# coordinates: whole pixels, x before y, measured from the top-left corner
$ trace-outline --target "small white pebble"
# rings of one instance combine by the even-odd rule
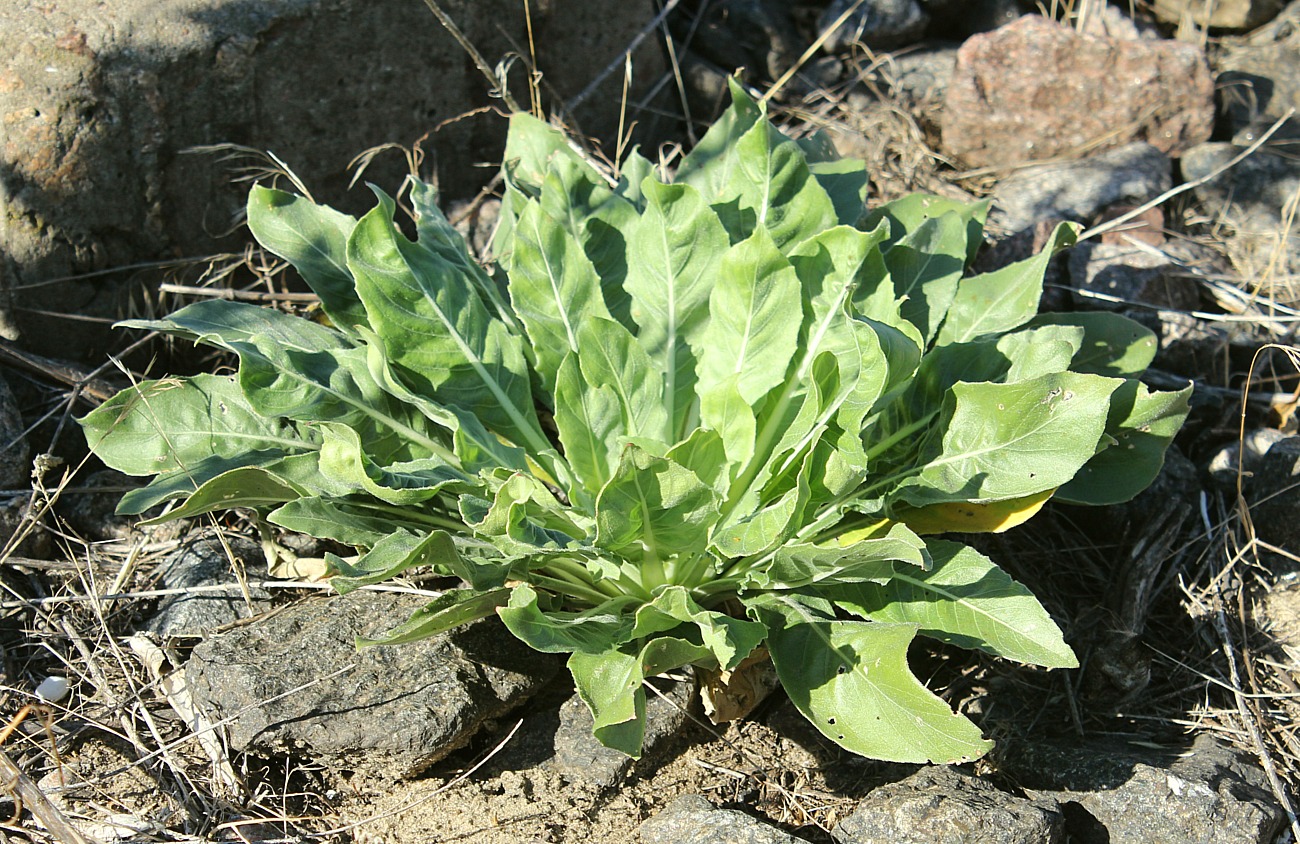
[[[38,685],[35,691],[36,696],[44,703],[56,703],[62,700],[69,692],[69,682],[67,678],[60,676],[49,676]]]

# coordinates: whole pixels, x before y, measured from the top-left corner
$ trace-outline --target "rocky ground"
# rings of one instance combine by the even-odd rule
[[[1130,504],[1097,510],[1054,506],[1014,533],[975,541],[1044,600],[1082,661],[1080,670],[1043,672],[930,645],[912,653],[915,671],[999,742],[988,758],[957,768],[892,765],[850,756],[824,741],[778,692],[743,720],[717,727],[702,714],[690,674],[662,678],[651,701],[647,756],[635,763],[597,745],[560,663],[529,651],[488,621],[412,646],[355,651],[353,637],[388,628],[422,600],[425,582],[338,598],[300,573],[266,571],[256,533],[240,518],[142,528],[111,514],[128,481],[88,462],[70,421],[149,365],[192,369],[222,364],[88,327],[197,296],[234,295],[292,308],[299,288],[226,220],[235,188],[192,181],[223,170],[215,155],[181,158],[182,144],[250,141],[290,152],[326,200],[345,195],[342,159],[384,140],[411,146],[435,122],[452,120],[409,165],[434,170],[472,238],[491,216],[490,173],[467,165],[497,155],[487,84],[451,40],[428,63],[451,82],[416,108],[385,102],[354,114],[423,63],[388,41],[416,19],[368,20],[360,41],[383,46],[364,82],[319,85],[313,42],[356,58],[357,3],[309,0],[252,6],[185,0],[186,22],[76,18],[75,2],[0,13],[5,64],[0,67],[0,181],[8,204],[0,241],[0,478],[2,709],[6,719],[0,841],[678,842],[1276,842],[1300,838],[1293,802],[1300,782],[1300,581],[1297,311],[1300,107],[1300,2],[1021,3],[1014,0],[678,0],[613,21],[502,2],[496,29],[449,1],[491,66],[513,49],[544,74],[537,95],[612,151],[620,124],[648,149],[691,143],[719,110],[731,72],[764,94],[789,133],[827,132],[842,153],[869,161],[873,202],[919,190],[994,203],[982,267],[1000,266],[1036,250],[1058,219],[1081,221],[1094,234],[1054,264],[1047,295],[1049,310],[1120,310],[1158,331],[1162,349],[1148,378],[1160,388],[1196,382],[1192,414],[1155,486]],[[274,74],[294,60],[321,113],[266,112],[266,101],[293,86]],[[38,684],[53,674],[71,679],[69,696],[39,707]],[[381,151],[366,179],[402,171],[408,160]],[[622,51],[637,56],[624,108]],[[181,107],[188,93],[206,98],[206,119]]]

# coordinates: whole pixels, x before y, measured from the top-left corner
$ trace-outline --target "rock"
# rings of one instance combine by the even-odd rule
[[[819,19],[819,31],[824,34],[849,10],[858,4],[841,25],[830,34],[823,43],[823,48],[831,53],[839,52],[850,44],[861,44],[873,50],[892,49],[913,43],[922,37],[930,18],[918,0],[833,0]]]
[[[639,829],[639,837],[642,844],[800,844],[806,840],[795,837],[739,811],[719,809],[703,796],[696,794],[687,794],[677,798],[658,814],[642,823]]]
[[[1079,160],[1028,167],[1015,171],[999,182],[994,195],[994,210],[990,224],[1012,233],[1020,231],[1044,219],[1066,219],[1082,222],[1090,220],[1108,206],[1123,203],[1139,205],[1170,189],[1172,185],[1171,164],[1168,156],[1150,144],[1135,142]]]
[[[0,376],[0,490],[30,489],[32,468],[25,433],[25,426],[15,398],[4,378]]]
[[[740,69],[748,69],[751,80],[764,77],[775,80],[797,60],[805,47],[789,11],[788,4],[774,0],[721,0],[708,5],[704,19],[695,29],[690,41],[690,50],[720,68],[728,75]],[[673,31],[683,43],[691,32],[693,23],[679,17]]]
[[[1213,456],[1207,465],[1207,474],[1224,489],[1235,489],[1239,470],[1249,477],[1253,476],[1264,463],[1264,457],[1273,446],[1289,436],[1282,431],[1274,428],[1261,428],[1247,432],[1240,442],[1235,441],[1224,447]]]
[[[1246,30],[1260,26],[1275,17],[1285,5],[1285,0],[1217,0],[1208,4],[1202,0],[1154,0],[1153,10],[1158,18],[1165,23],[1184,25],[1190,23],[1200,28]]]
[[[1061,841],[1062,819],[1059,805],[1049,798],[1029,799],[1013,796],[980,779],[943,766],[928,766],[904,780],[873,789],[850,815],[837,825],[833,833],[838,844],[1048,844]]]
[[[640,761],[601,744],[592,733],[594,721],[588,706],[575,694],[560,708],[560,724],[555,736],[554,766],[567,778],[600,789],[610,788],[619,783]],[[683,681],[667,683],[662,690],[666,697],[647,692],[646,715],[646,729],[641,760],[650,759],[676,736],[680,734],[689,721],[688,714],[695,688],[693,676]]]
[[[1286,549],[1297,548],[1300,538],[1300,437],[1286,437],[1269,446],[1244,484],[1243,492],[1250,507],[1252,524],[1258,537],[1269,544]]]
[[[1223,39],[1216,64],[1221,111],[1226,119],[1227,131],[1236,143],[1247,146],[1290,109],[1300,110],[1300,7],[1293,4],[1271,23],[1244,37]],[[1300,136],[1300,121],[1292,119],[1270,138],[1269,144],[1294,146]]]
[[[1077,304],[1099,310],[1121,310],[1136,304],[1146,304],[1168,309],[1195,310],[1199,304],[1199,289],[1196,279],[1172,276],[1174,265],[1169,256],[1157,249],[1129,244],[1115,244],[1084,242],[1071,251],[1069,257],[1069,271]]]
[[[931,24],[929,32],[931,36],[963,41],[972,35],[993,30],[1006,25],[1027,14],[1038,14],[1038,8],[1028,0],[922,0],[922,5],[931,16]]]
[[[0,262],[0,334],[34,351],[71,359],[103,353],[109,329],[44,313],[121,318],[139,268],[74,281],[57,279],[164,258],[243,250],[243,238],[214,236],[232,227],[245,203],[247,185],[231,184],[230,169],[215,156],[182,154],[191,147],[229,142],[273,152],[297,171],[319,200],[361,211],[372,201],[367,191],[347,192],[347,162],[366,148],[389,142],[412,144],[424,135],[445,196],[469,195],[488,177],[472,165],[500,156],[506,121],[488,115],[453,120],[489,103],[488,84],[422,2],[374,4],[365,0],[173,0],[162,4],[146,0],[63,0],[57,3],[0,2]],[[650,3],[628,3],[611,16],[602,0],[533,4],[533,40],[528,37],[523,4],[513,0],[445,0],[440,4],[492,64],[531,43],[538,44],[538,65],[560,97],[573,97],[625,48],[653,13]],[[617,127],[623,73],[613,73],[575,115],[592,134]],[[633,61],[635,92],[655,81],[667,65],[654,39],[648,39]],[[406,172],[406,163],[382,156],[365,177],[395,190]],[[525,72],[517,66],[511,76],[520,83]]]
[[[1072,154],[1092,145],[1118,146],[1141,139],[1170,155],[1209,139],[1213,124],[1213,82],[1202,49],[1180,43],[1106,39],[1078,35],[1068,27],[1038,16],[1026,16],[996,31],[972,37],[963,44],[945,102],[942,129],[943,147],[971,166],[1003,166]]]
[[[1030,794],[1057,800],[1064,806],[1066,829],[1071,841],[1107,841],[1111,844],[1269,844],[1282,827],[1285,815],[1268,788],[1265,774],[1248,753],[1221,745],[1211,734],[1200,734],[1189,752],[1166,760],[1124,745],[1094,744],[1077,747],[1038,741],[1019,743],[1005,751],[1001,767]]]
[[[860,78],[869,87],[896,101],[922,119],[942,102],[956,63],[958,45],[940,44],[905,51],[889,56],[883,61],[869,65]]]
[[[1248,278],[1273,278],[1281,268],[1292,275],[1300,271],[1300,229],[1293,219],[1288,229],[1286,209],[1300,187],[1300,163],[1291,156],[1276,154],[1262,148],[1193,191],[1199,201],[1217,215],[1216,220],[1227,224],[1233,232],[1225,245],[1239,273]],[[1188,182],[1201,179],[1220,169],[1243,151],[1231,143],[1216,142],[1199,145],[1187,151],[1182,158],[1183,175]],[[1275,278],[1267,293],[1285,304],[1300,301],[1300,287]]]
[[[345,770],[364,770],[379,777],[410,777],[466,743],[484,721],[501,715],[542,687],[557,671],[561,663],[527,648],[490,619],[407,645],[355,648],[357,635],[377,635],[406,620],[425,600],[416,596],[358,590],[345,596],[303,601],[255,622],[214,635],[195,648],[184,670],[196,702],[212,721],[228,720],[229,743],[237,750],[298,753]]]
[[[181,547],[162,563],[162,586],[167,589],[189,590],[163,598],[155,614],[141,628],[165,638],[205,638],[219,627],[266,612],[271,608],[271,593],[261,587],[249,587],[246,597],[232,568],[231,554],[243,569],[246,577],[262,581],[267,575],[263,554],[258,546],[240,537],[226,537],[225,545],[216,537],[204,538]],[[199,587],[227,586],[219,591]]]
[[[1251,618],[1257,629],[1268,637],[1286,655],[1286,664],[1274,667],[1285,672],[1293,682],[1300,678],[1297,672],[1300,668],[1300,580],[1293,574],[1282,578],[1258,601],[1254,602],[1251,612]]]

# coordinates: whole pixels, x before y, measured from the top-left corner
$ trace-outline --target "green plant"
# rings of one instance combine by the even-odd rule
[[[524,114],[513,116],[503,172],[506,185],[493,267],[481,268],[436,205],[433,189],[411,181],[415,242],[400,233],[388,195],[359,220],[282,191],[256,187],[249,198],[249,227],[266,248],[290,261],[319,295],[327,324],[224,300],[198,302],[162,320],[124,323],[187,338],[238,354],[238,375],[156,380],[128,389],[81,420],[91,447],[110,467],[155,479],[122,499],[125,514],[176,501],[162,519],[247,507],[264,522],[358,548],[356,557],[328,556],[340,592],[424,566],[463,581],[375,643],[406,643],[496,613],[513,634],[539,651],[564,653],[601,741],[635,756],[643,741],[644,678],[684,665],[728,671],[764,644],[792,701],[826,735],[858,754],[907,762],[972,760],[989,748],[978,728],[925,688],[908,669],[906,650],[917,633],[1048,668],[1077,665],[1058,628],[1031,593],[970,547],[921,534],[1002,530],[1031,516],[1049,498],[1096,505],[1126,500],[1149,484],[1186,412],[1189,392],[1152,393],[1134,378],[1155,354],[1152,334],[1115,314],[1036,315],[1049,256],[1074,241],[1073,227],[1059,227],[1044,253],[991,273],[964,277],[980,239],[986,207],[915,195],[866,212],[864,166],[836,159],[821,139],[790,140],[737,88],[734,105],[682,162],[672,180],[634,151],[612,175],[593,166],[556,131]]]

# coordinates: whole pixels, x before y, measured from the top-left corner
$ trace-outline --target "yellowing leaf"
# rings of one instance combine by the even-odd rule
[[[961,533],[1000,533],[1022,524],[1038,513],[1056,491],[1052,489],[1024,497],[989,503],[949,502],[918,508],[899,507],[894,510],[898,519],[919,534],[926,535],[952,532]]]

